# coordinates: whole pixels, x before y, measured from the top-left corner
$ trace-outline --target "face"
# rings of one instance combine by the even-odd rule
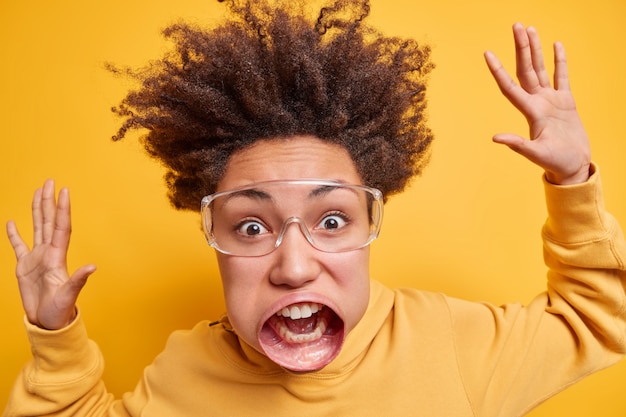
[[[368,247],[345,252],[334,253],[322,252],[311,245],[296,224],[291,224],[285,232],[283,240],[277,249],[263,256],[245,257],[217,253],[229,319],[239,337],[278,364],[293,371],[311,371],[323,368],[338,355],[345,337],[356,325],[364,314],[369,300]],[[218,185],[219,192],[266,181],[305,179],[335,180],[348,184],[361,185],[361,180],[349,155],[343,148],[314,138],[297,136],[289,139],[260,141],[236,153],[230,158],[223,177]],[[287,189],[274,192],[281,218],[304,217],[312,205],[307,200],[307,194]]]

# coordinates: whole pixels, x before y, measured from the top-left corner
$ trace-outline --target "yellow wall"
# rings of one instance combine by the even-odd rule
[[[92,337],[100,344],[107,361],[106,384],[117,395],[132,389],[144,368],[161,349],[169,332],[191,326],[199,319],[216,317],[224,309],[214,256],[204,242],[195,215],[171,211],[165,196],[161,168],[142,154],[136,142],[110,143],[118,122],[109,112],[129,86],[102,70],[103,61],[137,65],[160,55],[164,45],[158,30],[178,17],[202,20],[222,9],[218,2],[205,0],[23,2],[18,0],[2,0],[0,7],[1,60],[0,71],[0,120],[3,147],[0,151],[0,220],[15,219],[26,237],[30,237],[30,200],[32,191],[50,176],[72,190],[74,219],[73,247],[69,260],[72,267],[92,261],[100,267],[81,296],[81,307]],[[373,1],[372,20],[391,34],[414,37],[432,44],[437,67],[430,84],[430,122],[437,136],[431,166],[407,192],[388,203],[383,235],[373,248],[373,276],[392,286],[410,285],[470,299],[499,303],[530,300],[545,284],[538,231],[545,215],[539,169],[490,141],[492,133],[503,131],[527,132],[523,120],[500,95],[483,64],[482,50],[493,49],[510,69],[514,67],[510,25],[517,20],[537,26],[548,52],[552,41],[562,39],[568,51],[573,89],[593,145],[594,158],[602,167],[608,208],[626,225],[626,197],[624,191],[626,144],[622,129],[626,110],[625,5],[622,0],[528,0],[523,2],[438,0],[426,2],[411,0]],[[538,408],[531,416],[626,416],[626,397],[621,393],[626,380],[626,361],[588,379]],[[12,380],[30,354],[21,323],[22,313],[13,271],[14,259],[8,240],[0,239],[0,312],[3,334],[0,346],[0,408],[5,404]]]

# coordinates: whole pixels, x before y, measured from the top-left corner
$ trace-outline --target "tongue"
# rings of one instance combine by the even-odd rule
[[[262,349],[268,358],[284,368],[297,372],[307,372],[321,369],[330,363],[339,354],[345,338],[343,320],[329,308],[325,308],[319,312],[308,318],[294,320],[289,318],[273,315],[264,325],[258,335],[258,340]],[[302,336],[302,342],[294,341],[299,338],[295,336]],[[285,335],[285,330],[293,334],[289,336]]]
[[[293,319],[285,318],[284,321],[285,325],[289,328],[289,330],[295,333],[302,334],[306,334],[310,333],[314,331],[317,324],[317,315],[314,315],[308,318],[297,319]]]

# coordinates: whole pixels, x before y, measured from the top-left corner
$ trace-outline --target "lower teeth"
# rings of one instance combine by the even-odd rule
[[[321,338],[327,328],[327,318],[320,318],[314,331],[307,333],[295,333],[289,329],[285,323],[281,320],[277,320],[277,329],[280,336],[286,341],[290,343],[303,343],[312,342],[317,340]]]

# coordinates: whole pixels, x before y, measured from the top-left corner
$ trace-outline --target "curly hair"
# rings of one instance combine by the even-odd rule
[[[335,0],[333,4],[322,8],[316,19],[306,19],[297,1],[278,6],[265,1],[228,0],[230,19],[211,29],[187,23],[175,23],[164,29],[163,36],[173,41],[174,47],[161,59],[139,69],[110,67],[109,69],[139,81],[140,88],[129,92],[113,112],[125,119],[113,140],[120,140],[131,130],[148,130],[140,139],[149,154],[165,166],[170,200],[175,208],[197,211],[202,197],[215,191],[231,155],[258,140],[284,138],[296,135],[308,135],[343,146],[349,153],[364,183],[380,189],[385,197],[403,190],[410,178],[420,173],[427,162],[433,136],[426,124],[426,79],[433,67],[429,46],[418,44],[415,40],[384,36],[363,22],[370,12],[369,2],[361,0]]]

